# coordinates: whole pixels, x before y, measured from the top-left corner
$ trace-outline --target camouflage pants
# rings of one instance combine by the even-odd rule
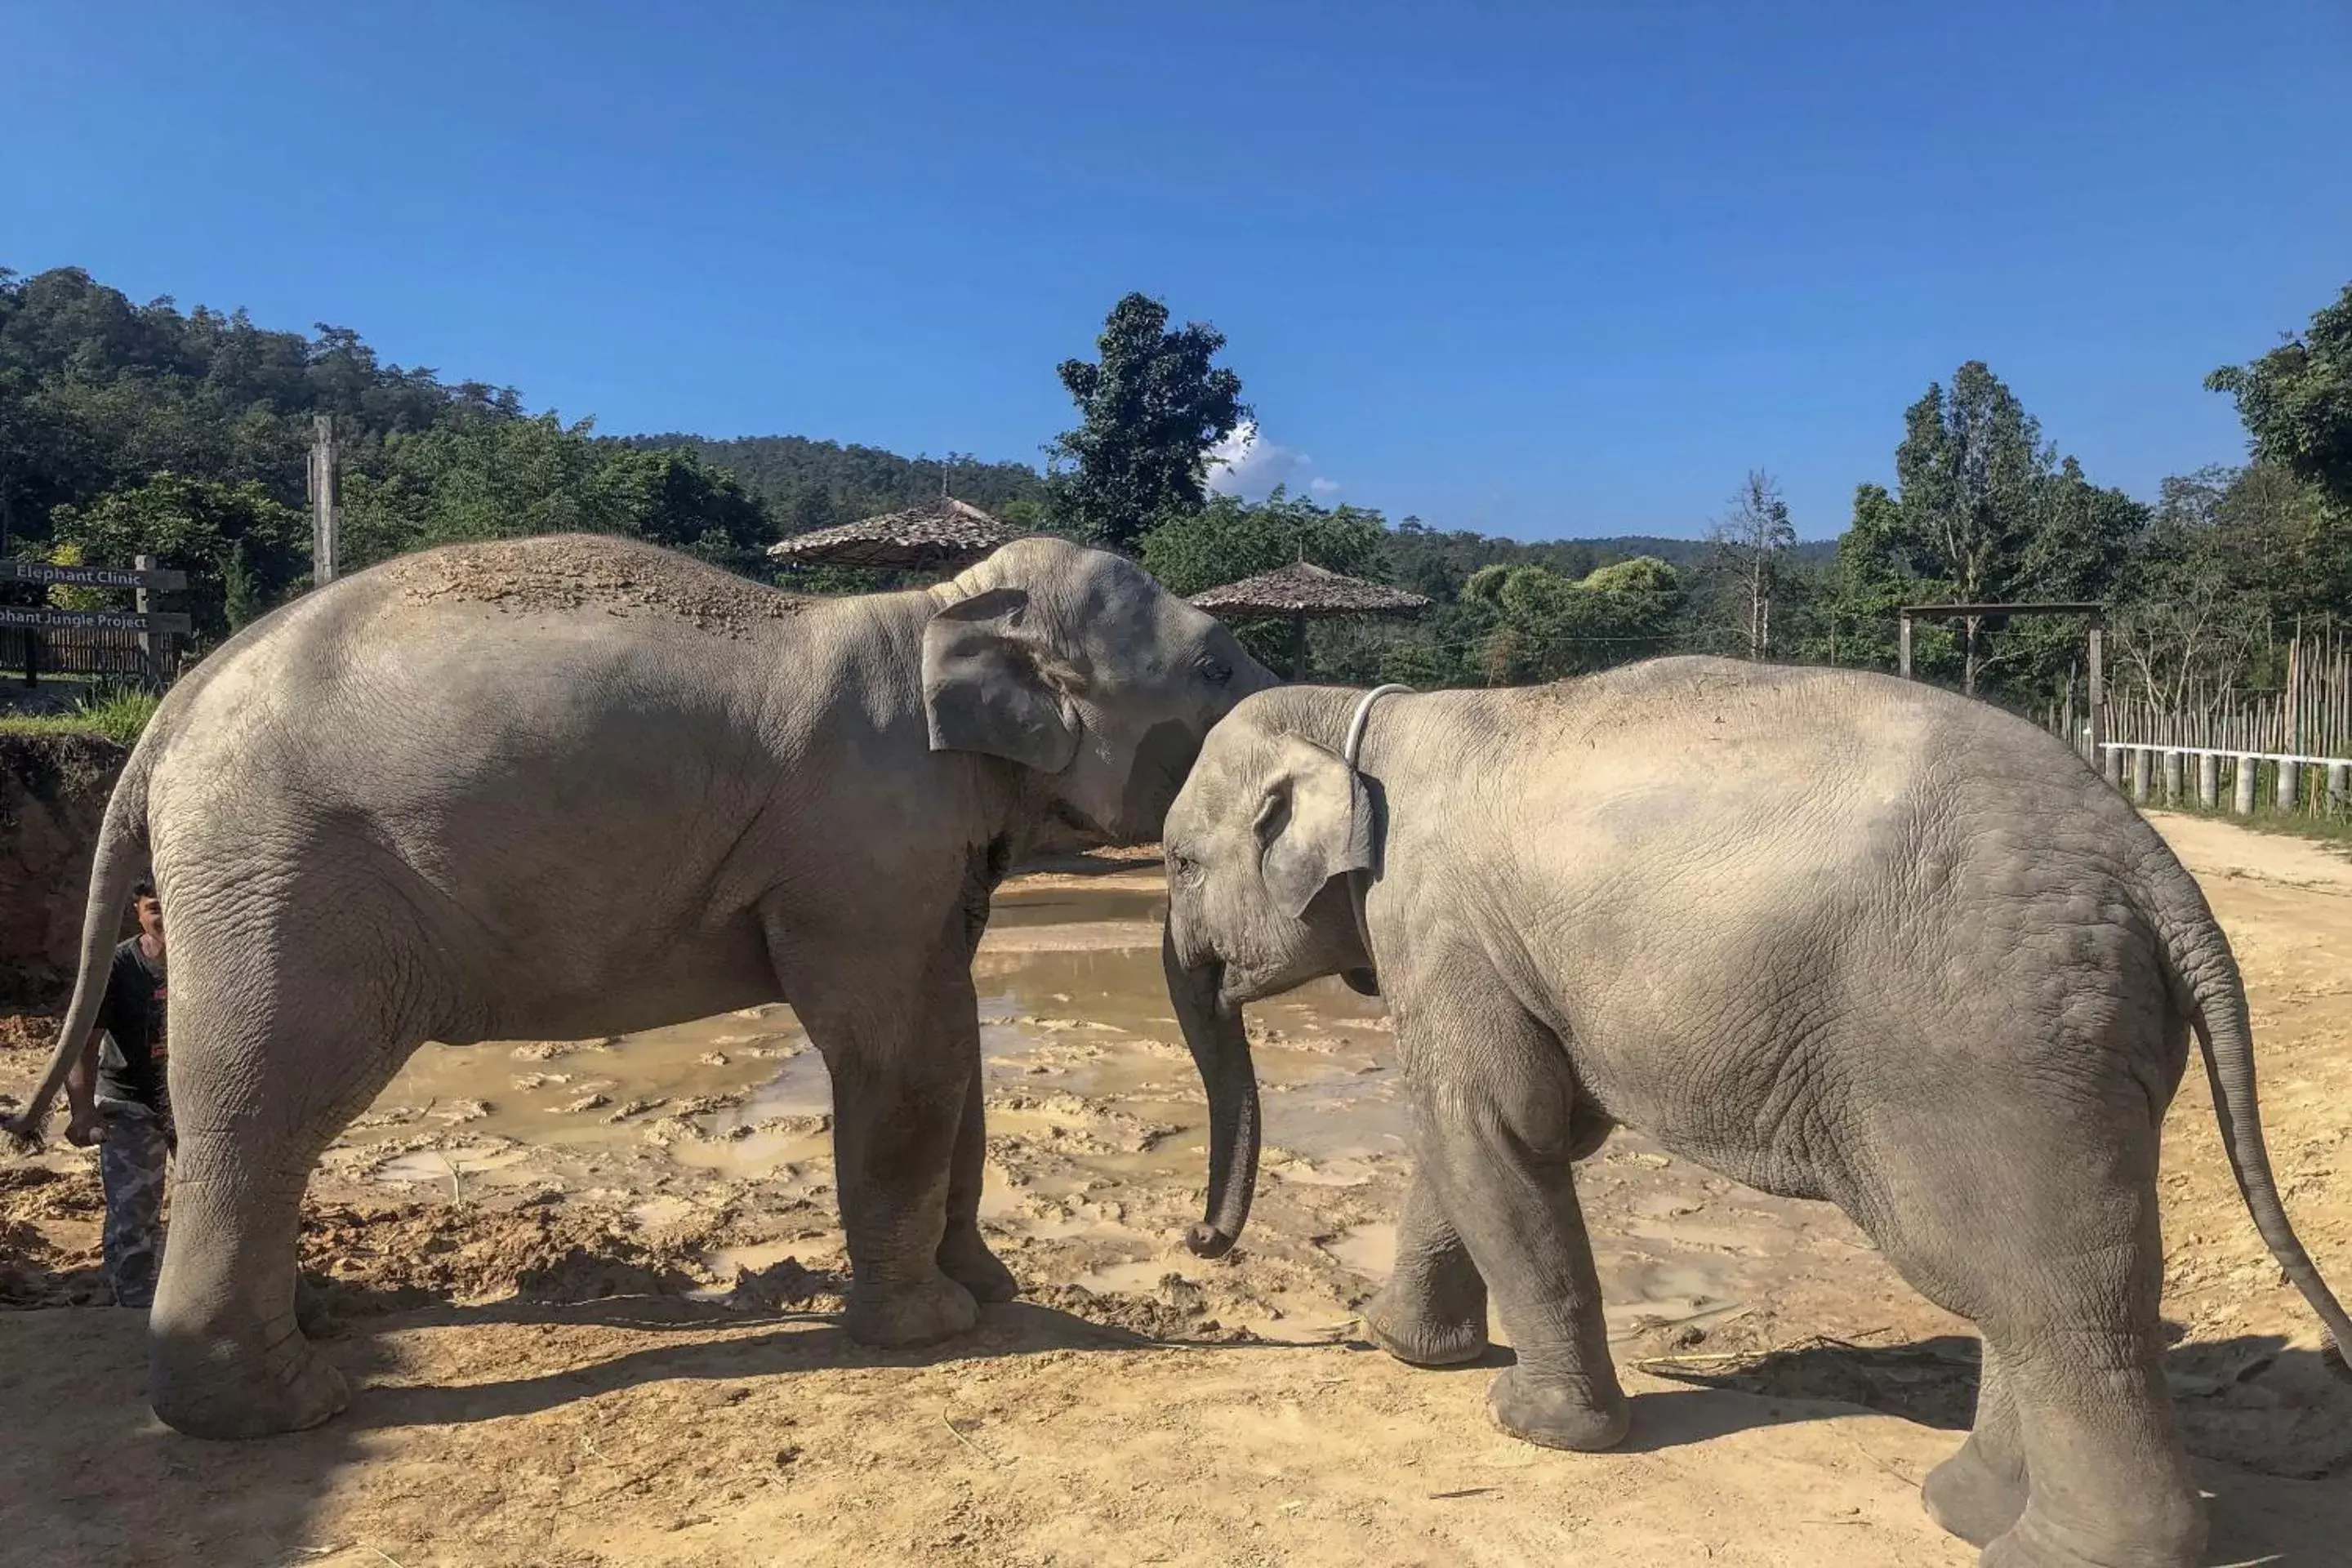
[[[106,1123],[100,1147],[100,1165],[105,1206],[103,1250],[106,1269],[117,1305],[142,1308],[152,1305],[163,1243],[161,1216],[170,1142],[168,1124],[145,1106],[118,1102],[105,1104]]]

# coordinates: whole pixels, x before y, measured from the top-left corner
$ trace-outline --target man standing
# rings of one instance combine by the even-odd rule
[[[79,1147],[98,1142],[105,1207],[103,1247],[106,1269],[117,1305],[142,1308],[152,1305],[162,1250],[161,1216],[167,1154],[176,1146],[166,1087],[166,970],[163,912],[152,880],[141,880],[132,890],[131,907],[140,932],[117,946],[97,1024],[65,1083],[70,1110],[68,1139]]]

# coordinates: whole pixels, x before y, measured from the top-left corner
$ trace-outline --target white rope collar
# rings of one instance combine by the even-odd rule
[[[1342,754],[1343,760],[1351,772],[1358,770],[1360,749],[1370,710],[1380,698],[1390,693],[1411,693],[1412,689],[1403,684],[1389,683],[1375,687],[1363,696],[1355,709],[1346,733]]]

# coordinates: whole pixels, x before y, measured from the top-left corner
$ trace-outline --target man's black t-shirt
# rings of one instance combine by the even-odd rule
[[[110,1037],[100,1052],[98,1090],[100,1098],[136,1101],[161,1114],[164,1110],[167,986],[164,970],[145,957],[138,937],[123,941],[116,949],[97,1026]]]

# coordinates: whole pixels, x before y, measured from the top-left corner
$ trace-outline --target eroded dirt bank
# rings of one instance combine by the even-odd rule
[[[223,1447],[177,1438],[146,1412],[137,1316],[91,1305],[0,1316],[0,1561],[214,1563],[1969,1563],[1919,1512],[1916,1481],[1955,1446],[1970,1407],[1974,1342],[1905,1288],[1834,1210],[1763,1197],[1621,1134],[1582,1173],[1619,1358],[1638,1397],[1634,1444],[1612,1456],[1549,1454],[1501,1437],[1482,1414],[1490,1369],[1415,1373],[1361,1345],[1351,1309],[1384,1276],[1405,1160],[1403,1111],[1379,1006],[1328,984],[1256,1013],[1270,1134],[1261,1199],[1244,1248],[1204,1265],[1176,1243],[1201,1202],[1203,1106],[1158,984],[1156,868],[1027,877],[1005,890],[981,963],[992,1132],[984,1223],[1028,1291],[969,1341],[913,1356],[863,1352],[835,1326],[840,1281],[823,1069],[782,1007],[613,1041],[425,1049],[332,1152],[316,1184],[303,1245],[317,1326],[361,1392],[352,1412],[318,1433]],[[2218,1561],[2338,1562],[2352,1532],[2352,1389],[2320,1368],[2315,1326],[2265,1258],[2228,1177],[2200,1076],[2192,1073],[2168,1123],[2165,1192],[2172,1381],[2219,1510]],[[2290,1212],[2330,1278],[2352,1283],[2352,866],[2304,843],[2162,817],[2237,944],[2253,994],[2266,1123]],[[100,1299],[93,1160],[63,1146],[0,1169],[0,1302],[29,1307]],[[22,1089],[38,1058],[0,1056],[0,1089]]]
[[[70,984],[79,942],[88,879],[100,825],[113,784],[129,754],[126,749],[100,736],[86,734],[36,735],[0,733],[0,1013],[51,1003]],[[0,1035],[0,1041],[30,1043],[44,1037],[40,1029],[18,1027]]]

